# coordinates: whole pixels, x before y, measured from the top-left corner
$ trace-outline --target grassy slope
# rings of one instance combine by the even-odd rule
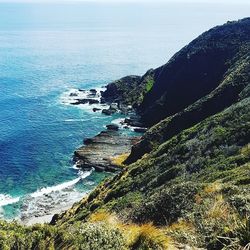
[[[64,215],[59,223],[81,221],[87,219],[90,213],[99,209],[115,213],[124,221],[132,221],[138,223],[146,223],[151,222],[160,226],[169,226],[181,220],[188,221],[195,227],[195,240],[199,245],[213,248],[218,242],[217,236],[229,235],[234,233],[233,218],[229,218],[232,213],[239,222],[250,213],[250,167],[249,163],[250,151],[249,139],[250,133],[250,98],[245,98],[226,110],[207,119],[193,127],[182,132],[164,143],[156,150],[141,160],[131,165],[119,176],[100,186],[86,199],[81,202],[73,209]],[[216,202],[220,203],[218,208],[218,214],[211,218],[206,218],[206,211],[216,206]],[[228,214],[227,218],[222,218],[224,206]],[[212,223],[210,219],[216,219]],[[207,189],[213,191],[203,191]],[[216,221],[220,221],[219,226]]]

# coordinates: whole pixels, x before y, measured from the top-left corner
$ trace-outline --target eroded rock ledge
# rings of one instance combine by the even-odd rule
[[[87,170],[93,168],[97,171],[108,171],[113,172],[121,169],[120,167],[112,163],[112,158],[125,153],[129,153],[132,147],[141,137],[135,137],[127,136],[123,134],[119,131],[113,130],[108,130],[104,131],[92,138],[88,138],[84,140],[85,145],[81,147],[74,152],[74,161],[76,162],[76,166],[82,169]]]

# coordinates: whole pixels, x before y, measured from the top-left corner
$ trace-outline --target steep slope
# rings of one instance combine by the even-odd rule
[[[172,57],[167,64],[155,70],[154,84],[150,92],[147,93],[140,107],[145,122],[152,125],[166,117],[173,115],[209,93],[221,84],[228,69],[234,64],[237,59],[237,55],[243,49],[249,49],[250,35],[250,19],[246,18],[236,22],[229,22],[221,26],[216,27],[204,33],[189,44]]]
[[[228,71],[245,52],[249,51],[250,35],[250,18],[246,18],[235,22],[229,22],[221,26],[218,26],[204,33],[190,43],[171,58],[168,63],[154,70],[150,70],[140,79],[137,77],[135,81],[130,77],[124,78],[108,85],[107,91],[104,92],[104,97],[109,97],[108,101],[117,101],[135,105],[141,114],[145,123],[150,126],[169,116],[174,115],[209,93],[219,86],[225,78],[225,74],[229,73]],[[122,89],[122,94],[119,96],[119,89]]]
[[[154,70],[149,70],[140,80],[137,78],[133,85],[124,78],[120,81],[116,81],[115,84],[117,90],[121,88],[124,92],[121,96],[118,91],[110,91],[110,87],[113,83],[109,84],[103,96],[109,96],[110,101],[128,104],[132,104],[142,116],[142,120],[147,126],[157,125],[149,130],[143,137],[140,143],[134,146],[130,155],[126,162],[128,164],[134,162],[164,141],[177,134],[182,130],[187,128],[220,111],[234,103],[243,89],[249,82],[250,40],[250,18],[246,18],[236,22],[229,22],[221,26],[218,26],[204,33],[189,44],[173,56],[167,64]]]
[[[57,223],[61,225],[86,220],[95,211],[104,211],[116,214],[123,221],[141,223],[152,222],[157,225],[164,226],[170,226],[181,221],[192,224],[195,232],[193,237],[198,246],[210,249],[221,249],[222,244],[217,237],[235,235],[237,226],[233,224],[233,218],[243,218],[250,213],[250,167],[249,163],[250,155],[249,141],[250,137],[250,98],[247,97],[221,112],[184,131],[165,142],[147,156],[126,168],[124,172],[95,189],[92,193],[60,218]],[[213,209],[217,209],[216,214],[213,214]],[[193,243],[187,238],[188,243]],[[226,232],[224,228],[230,228]]]
[[[160,122],[153,126],[145,133],[140,141],[133,147],[130,155],[126,161],[127,164],[134,162],[145,154],[149,152],[163,142],[185,129],[222,110],[237,101],[242,93],[243,89],[249,86],[250,78],[250,47],[244,47],[235,60],[235,62],[228,70],[219,86],[212,91],[207,95],[203,97],[183,110],[175,114],[164,119]]]

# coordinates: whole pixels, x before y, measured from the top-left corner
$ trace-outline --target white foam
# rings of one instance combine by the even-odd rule
[[[78,99],[89,99],[98,100],[100,103],[101,97],[101,91],[103,91],[106,89],[104,88],[96,88],[96,95],[93,97],[89,97],[90,94],[91,96],[91,92],[89,90],[81,91],[78,89],[70,89],[62,94],[60,97],[60,103],[67,106],[68,105],[72,105],[72,103],[74,103],[78,101]],[[99,104],[91,104],[88,103],[84,104],[79,104],[74,106],[80,109],[84,109],[84,110],[93,112],[93,108],[103,109],[107,109],[109,106],[105,104],[97,103]]]
[[[20,197],[13,197],[9,195],[1,194],[0,195],[0,207],[15,203],[17,203],[20,199]]]
[[[114,119],[114,120],[110,122],[113,124],[115,124],[121,126],[122,124],[125,120],[125,118],[117,118],[119,119]]]
[[[64,122],[82,122],[89,121],[89,119],[65,119]]]
[[[31,194],[29,195],[34,198],[48,194],[53,192],[60,191],[73,186],[79,182],[80,180],[84,179],[89,176],[92,173],[92,169],[91,171],[83,172],[79,171],[79,177],[71,181],[65,182],[61,184],[50,187],[46,187],[42,188]]]

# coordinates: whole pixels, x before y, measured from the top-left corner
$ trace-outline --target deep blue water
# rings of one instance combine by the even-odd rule
[[[120,116],[109,117],[81,108],[63,104],[62,97],[71,89],[100,87],[113,80],[129,74],[143,74],[147,69],[165,64],[172,55],[202,32],[218,24],[249,16],[249,5],[189,4],[167,4],[163,5],[149,4],[90,4],[86,3],[78,4],[12,4],[0,3],[0,212],[0,216],[7,218],[18,216],[21,207],[26,201],[27,194],[31,194],[44,187],[52,187],[74,180],[78,177],[78,171],[72,168],[71,160],[74,149],[81,145],[83,138],[93,136],[102,130],[104,125]],[[106,175],[94,173],[78,182],[68,191],[73,193],[77,191],[76,199],[86,191],[90,190]],[[21,201],[1,207],[1,204],[11,203],[11,197],[21,197]]]

